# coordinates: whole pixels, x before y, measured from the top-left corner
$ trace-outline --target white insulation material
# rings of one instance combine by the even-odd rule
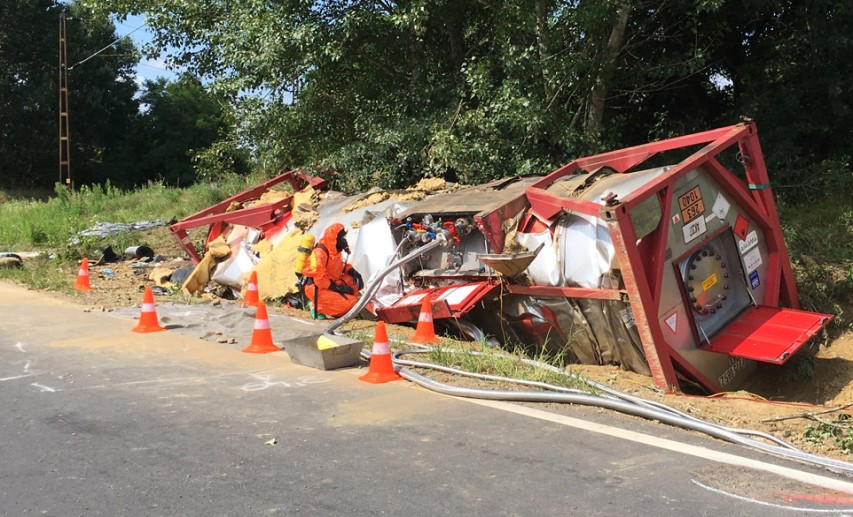
[[[615,258],[615,250],[612,244],[608,230],[597,218],[576,214],[569,214],[559,219],[555,229],[555,233],[559,255],[562,259],[562,272],[565,285],[588,288],[600,288],[600,278],[611,269]]]
[[[535,283],[539,285],[596,288],[600,287],[601,277],[611,269],[615,254],[607,229],[595,218],[571,214],[561,218],[556,225],[554,232],[556,244],[549,231],[537,233],[519,233],[515,239],[532,252],[542,243],[546,243],[526,271]]]
[[[540,251],[526,271],[537,285],[557,286],[561,285],[560,270],[555,247],[549,231],[539,233],[521,233],[517,234],[516,239],[519,243],[525,246],[528,250],[532,251],[538,248],[540,244],[545,243],[545,245]]]
[[[597,217],[572,212],[561,216],[554,226],[554,239],[557,243],[552,245],[547,231],[540,234],[519,234],[516,240],[532,251],[543,241],[548,243],[531,266],[529,272],[536,283],[547,285],[559,285],[588,288],[609,287],[602,284],[602,280],[610,270],[615,267],[616,254],[606,224]],[[667,171],[669,167],[664,167],[621,175],[608,177],[606,181],[597,182],[580,194],[579,198],[598,204],[605,205],[601,198],[612,192],[621,200]]]
[[[366,284],[370,284],[376,275],[383,271],[395,258],[396,245],[391,230],[384,216],[378,216],[358,228],[355,242],[350,244],[353,251],[352,265],[363,277]],[[374,297],[374,303],[379,306],[387,306],[397,301],[402,293],[402,280],[400,271],[396,270],[388,274],[383,280]]]
[[[237,289],[241,289],[244,282],[244,278],[253,270],[260,260],[256,255],[248,250],[246,243],[238,243],[237,252],[233,252],[231,257],[216,266],[211,277],[212,280],[220,284]]]

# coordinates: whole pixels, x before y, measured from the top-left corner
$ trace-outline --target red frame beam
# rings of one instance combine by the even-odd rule
[[[236,202],[240,203],[258,198],[273,186],[287,180],[295,192],[310,186],[320,191],[326,187],[326,181],[321,178],[308,175],[301,171],[289,171],[273,178],[261,184],[239,193],[187,217],[170,226],[170,230],[196,266],[202,258],[189,238],[187,230],[209,224],[208,239],[205,244],[220,234],[225,224],[238,224],[255,227],[259,227],[274,219],[277,211],[292,202],[292,195],[276,202],[255,207],[227,212],[232,203]]]
[[[510,294],[527,295],[538,297],[559,298],[584,298],[605,300],[628,301],[628,293],[624,290],[551,286],[549,286],[508,284],[505,288]]]

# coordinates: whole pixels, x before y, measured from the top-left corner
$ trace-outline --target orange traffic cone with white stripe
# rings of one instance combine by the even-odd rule
[[[375,334],[371,355],[368,373],[359,377],[359,380],[376,384],[389,382],[402,379],[402,377],[394,370],[390,350],[389,342],[384,322],[380,320],[377,324]]]
[[[88,291],[92,290],[90,284],[89,269],[88,258],[83,258],[79,268],[78,273],[74,287],[77,290],[84,291]]]
[[[244,308],[249,306],[254,307],[258,307],[259,298],[257,278],[257,275],[255,271],[252,271],[247,287],[246,293],[243,300],[242,305]]]
[[[250,345],[241,351],[248,353],[255,353],[262,354],[272,352],[280,351],[280,348],[273,344],[266,306],[262,301],[259,301],[255,320],[254,324],[254,328]]]
[[[412,342],[426,344],[439,342],[439,340],[436,336],[434,330],[433,318],[431,305],[429,295],[424,296],[418,322],[415,333],[412,339]]]
[[[138,325],[131,330],[140,333],[147,333],[167,330],[160,326],[156,312],[153,294],[150,286],[145,289],[141,311]]]

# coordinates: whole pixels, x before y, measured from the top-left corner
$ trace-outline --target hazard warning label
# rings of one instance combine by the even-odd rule
[[[674,312],[666,317],[664,321],[667,326],[673,333],[677,333],[677,319],[678,313]]]

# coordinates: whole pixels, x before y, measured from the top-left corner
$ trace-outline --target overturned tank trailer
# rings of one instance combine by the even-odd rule
[[[428,296],[437,328],[466,337],[564,351],[570,360],[587,364],[615,364],[624,369],[651,375],[660,388],[671,391],[689,387],[710,393],[738,388],[760,363],[783,364],[830,321],[830,316],[800,310],[791,268],[754,123],[746,123],[578,159],[545,176],[511,178],[409,201],[390,199],[358,210],[343,211],[356,197],[324,200],[310,233],[318,237],[332,220],[353,226],[348,236],[353,250],[350,262],[370,281],[384,276],[368,308],[375,316],[389,323],[416,322],[424,296]],[[387,266],[400,257],[419,255],[388,274]],[[735,164],[743,179],[722,164]],[[442,247],[429,246],[437,238],[448,242]]]

